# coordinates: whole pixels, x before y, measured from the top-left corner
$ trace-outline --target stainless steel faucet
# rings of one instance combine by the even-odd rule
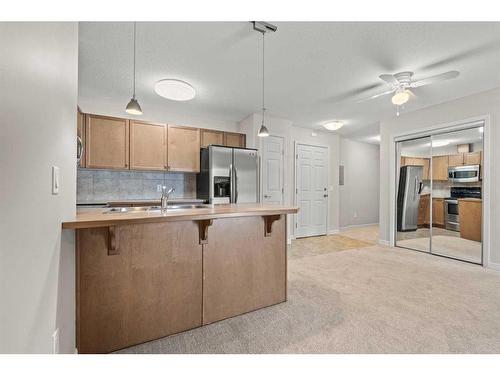
[[[173,187],[168,190],[167,192],[166,187],[167,186],[162,186],[161,206],[161,210],[162,212],[166,212],[167,211],[167,207],[170,194],[175,191],[175,188]]]

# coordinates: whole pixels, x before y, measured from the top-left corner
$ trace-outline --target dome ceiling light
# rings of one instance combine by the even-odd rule
[[[342,121],[334,121],[323,124],[323,126],[324,128],[330,131],[334,131],[339,129],[343,127],[343,125],[344,125]]]
[[[181,80],[175,79],[164,79],[156,82],[154,89],[157,94],[167,99],[175,101],[187,101],[192,100],[196,96],[196,92],[193,86],[186,82]]]

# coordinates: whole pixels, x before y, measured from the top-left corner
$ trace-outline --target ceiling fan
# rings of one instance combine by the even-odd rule
[[[397,113],[399,116],[399,107],[407,102],[413,96],[415,96],[411,90],[412,89],[436,83],[442,81],[457,78],[460,72],[456,71],[451,71],[418,80],[414,80],[412,79],[414,72],[402,72],[394,74],[383,74],[378,77],[391,86],[391,89],[364,99],[362,101],[374,99],[385,95],[394,94],[392,97],[392,103],[398,107]]]

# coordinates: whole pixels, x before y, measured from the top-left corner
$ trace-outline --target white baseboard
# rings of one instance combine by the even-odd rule
[[[339,233],[339,229],[330,229],[327,234],[330,235],[337,234]]]
[[[379,225],[378,221],[377,223],[359,224],[355,225],[351,225],[343,227],[340,227],[340,231],[343,231],[356,228],[360,228],[365,227]]]
[[[385,246],[389,246],[391,245],[390,242],[391,241],[379,239],[379,244]]]
[[[500,271],[500,265],[499,263],[495,263],[490,261],[490,263],[489,261],[486,267],[492,269]]]

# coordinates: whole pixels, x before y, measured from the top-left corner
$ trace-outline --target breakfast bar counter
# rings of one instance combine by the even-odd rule
[[[286,230],[287,215],[298,212],[296,207],[258,204],[232,204],[226,205],[176,209],[170,209],[163,213],[155,209],[133,210],[108,213],[110,209],[98,208],[78,210],[76,217],[62,224],[65,230],[76,230],[76,256],[77,348],[79,353],[105,353],[195,328],[238,315],[287,301],[287,277]]]

